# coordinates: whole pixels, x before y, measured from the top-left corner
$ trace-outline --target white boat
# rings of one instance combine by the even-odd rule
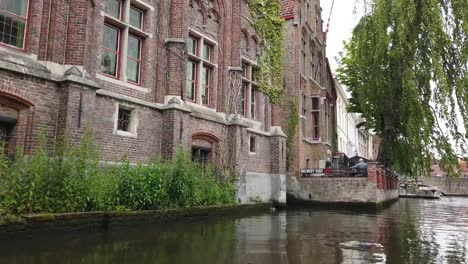
[[[424,198],[439,199],[441,195],[441,191],[440,190],[437,186],[433,186],[425,185],[420,182],[419,181],[416,185],[413,181],[413,183],[405,183],[400,185],[399,192],[399,197],[416,198]]]

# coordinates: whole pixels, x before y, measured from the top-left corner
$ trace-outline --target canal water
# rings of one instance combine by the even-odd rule
[[[5,241],[0,242],[0,263],[129,263],[134,264],[157,263],[194,263],[198,264],[223,263],[261,264],[288,263],[462,263],[468,263],[468,198],[444,198],[439,200],[401,199],[390,207],[378,212],[372,211],[340,210],[334,209],[290,208],[286,210],[260,214],[198,219],[184,222],[88,232],[70,232],[59,237],[46,234],[38,234],[26,239]]]

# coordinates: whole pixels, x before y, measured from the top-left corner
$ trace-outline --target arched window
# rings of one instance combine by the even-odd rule
[[[215,154],[217,146],[219,140],[214,136],[210,134],[206,133],[197,133],[192,136],[191,146],[192,156],[192,160],[198,162],[204,166],[208,163],[215,161]]]

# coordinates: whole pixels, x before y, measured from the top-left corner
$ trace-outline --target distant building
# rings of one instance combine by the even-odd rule
[[[346,110],[349,104],[348,99],[343,87],[341,85],[336,79],[335,84],[337,96],[336,117],[337,115],[337,148],[338,152],[344,153],[349,157],[355,156],[359,154],[358,149],[358,130],[355,125],[358,125],[358,118],[356,113],[351,113]]]
[[[440,166],[440,161],[435,159],[432,162],[430,175],[433,176],[447,176],[448,173],[442,170]],[[459,171],[461,175],[461,177],[468,178],[468,158],[466,157],[458,157],[459,165],[460,165],[460,169]]]
[[[282,127],[287,130],[289,121],[293,118],[298,118],[291,116],[291,104],[288,100],[298,107],[299,123],[295,134],[293,150],[288,160],[292,161],[288,169],[289,172],[298,172],[300,168],[325,168],[327,161],[331,162],[333,153],[336,149],[335,137],[336,119],[336,97],[335,84],[326,54],[326,46],[324,38],[323,23],[321,13],[320,0],[306,0],[302,1],[282,0],[282,16],[286,21],[284,33],[285,41],[284,70],[284,83],[288,98],[282,109]]]

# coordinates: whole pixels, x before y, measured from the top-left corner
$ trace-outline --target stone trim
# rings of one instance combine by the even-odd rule
[[[99,95],[113,98],[119,100],[128,102],[148,107],[154,109],[159,110],[163,109],[162,105],[160,104],[147,102],[140,99],[116,93],[103,89],[99,89],[96,91],[96,95]]]
[[[60,83],[61,82],[72,82],[84,85],[93,88],[99,88],[99,85],[87,76],[83,69],[79,69],[78,66],[70,65],[64,65],[48,62],[43,62],[24,56],[0,52],[0,70],[10,71],[38,78]],[[69,74],[66,73],[73,68],[76,68]],[[80,74],[76,74],[77,70]]]
[[[116,80],[118,79],[108,77],[99,73],[97,73],[96,76],[97,78],[102,80],[108,82],[118,85],[135,90],[145,93],[149,93],[149,89],[147,88],[132,84],[121,80]]]
[[[165,44],[177,43],[180,44],[185,44],[185,40],[181,38],[166,38],[165,40]]]

